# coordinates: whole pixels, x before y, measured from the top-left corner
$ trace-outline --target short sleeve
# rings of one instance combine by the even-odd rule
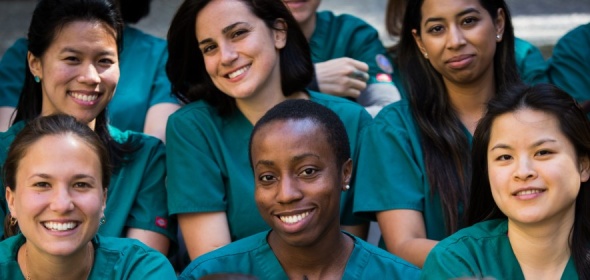
[[[527,83],[532,84],[544,83],[548,82],[547,73],[548,65],[539,49],[527,41],[517,38],[515,42],[515,52],[518,69],[522,80]]]
[[[0,107],[16,107],[24,84],[27,59],[28,44],[26,39],[22,38],[19,39],[5,52],[0,61]]]

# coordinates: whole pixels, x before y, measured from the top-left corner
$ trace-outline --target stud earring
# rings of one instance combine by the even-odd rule
[[[350,189],[350,185],[348,183],[344,188],[345,190],[349,190]]]
[[[501,39],[501,35],[499,34],[497,34],[496,37],[497,40],[500,40]]]
[[[36,83],[40,83],[40,77],[35,75],[34,78],[34,79]]]
[[[18,222],[18,221],[15,217],[11,216],[10,217],[10,226],[15,226]]]
[[[429,58],[428,53],[425,52],[424,54],[424,58],[428,59]]]
[[[103,216],[102,217],[100,220],[99,225],[102,225],[106,223],[106,218],[107,217]]]

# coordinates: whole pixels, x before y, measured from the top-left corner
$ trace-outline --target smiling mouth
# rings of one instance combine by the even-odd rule
[[[288,224],[294,224],[302,220],[309,215],[310,211],[308,211],[301,214],[288,216],[278,216],[281,221]]]
[[[228,78],[232,79],[242,74],[247,71],[250,67],[250,65],[245,66],[233,72],[228,74]]]
[[[70,91],[69,95],[81,101],[87,102],[91,102],[96,100],[99,96],[99,94],[82,94],[71,92]]]
[[[544,192],[546,190],[536,189],[528,189],[530,190],[525,190],[514,193],[513,196],[519,196],[535,194]]]
[[[45,222],[41,224],[47,229],[53,231],[64,231],[71,230],[75,228],[80,224],[76,222],[59,223],[57,222]]]

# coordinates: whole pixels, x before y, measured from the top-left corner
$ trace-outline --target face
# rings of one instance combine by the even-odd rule
[[[28,58],[32,74],[41,78],[42,92],[42,116],[58,113],[64,113],[74,116],[78,121],[90,124],[106,106],[113,96],[119,76],[119,67],[116,41],[113,30],[98,22],[76,21],[64,26],[56,35],[53,41],[43,56],[38,58],[29,53]]]
[[[478,0],[425,0],[421,8],[422,18],[420,24],[420,34],[415,28],[413,32],[415,40],[420,50],[427,58],[431,64],[443,77],[444,81],[457,84],[476,83],[482,80],[492,83],[494,79],[494,68],[493,61],[496,48],[496,44],[502,39],[497,39],[496,35],[502,35],[504,27],[504,13],[500,8],[495,21]]]
[[[313,18],[322,0],[282,0],[287,6],[291,12],[298,23],[301,24],[307,22]]]
[[[6,196],[12,216],[16,218],[23,234],[27,239],[29,253],[45,254],[55,256],[69,256],[83,248],[95,235],[98,229],[100,219],[104,212],[106,197],[106,193],[102,186],[102,172],[98,154],[78,137],[71,134],[46,136],[40,139],[29,147],[23,158],[19,162],[17,170],[15,192],[6,187]],[[50,149],[46,147],[59,147],[59,149]]]
[[[310,120],[288,120],[286,121],[274,121],[260,128],[253,140],[251,153],[255,176],[255,199],[260,213],[282,242],[295,246],[307,246],[321,241],[324,236],[328,236],[327,231],[340,231],[339,220],[340,195],[344,187],[349,181],[352,167],[350,159],[342,166],[337,166],[336,157],[321,128]]]
[[[577,158],[574,147],[567,137],[561,132],[558,121],[553,115],[530,109],[521,109],[517,111],[501,115],[493,122],[488,150],[488,169],[492,194],[495,201],[502,212],[513,222],[528,224],[542,223],[550,221],[560,221],[568,218],[573,219],[576,198],[580,189],[580,184],[588,180],[589,175],[588,168],[589,162],[588,158]]]
[[[196,35],[200,50],[204,58],[206,70],[216,87],[223,92],[239,101],[251,99],[269,97],[264,94],[276,95],[281,92],[279,57],[279,50],[284,47],[286,40],[286,32],[271,29],[260,19],[254,15],[242,1],[224,1],[214,0],[208,3],[197,15],[196,26]],[[283,23],[279,21],[276,27],[283,27]]]

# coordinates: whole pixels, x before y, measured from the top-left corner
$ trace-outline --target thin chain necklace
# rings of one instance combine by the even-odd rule
[[[26,280],[30,280],[32,279],[30,275],[28,264],[28,249],[27,244],[24,245],[25,249],[25,256],[24,265],[26,276]],[[88,266],[85,279],[88,279],[92,268],[92,261],[93,263],[92,256],[92,249],[87,249],[88,254],[87,255],[87,259],[90,259],[90,265]]]

